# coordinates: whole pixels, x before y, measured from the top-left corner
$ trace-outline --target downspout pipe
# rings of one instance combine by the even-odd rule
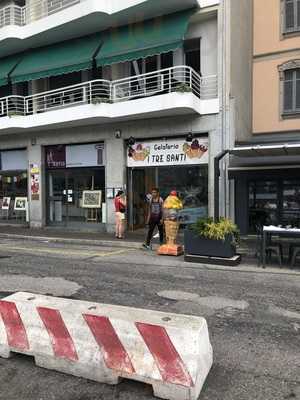
[[[229,150],[223,150],[222,152],[217,155],[214,159],[214,217],[215,221],[219,220],[220,216],[219,207],[220,192],[219,187],[219,179],[221,174],[220,171],[220,162],[229,152]]]

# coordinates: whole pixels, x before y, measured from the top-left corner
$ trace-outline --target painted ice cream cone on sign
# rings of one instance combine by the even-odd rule
[[[133,158],[134,161],[145,161],[147,157],[148,157],[150,153],[150,149],[147,147],[143,147],[143,145],[141,143],[137,145],[136,148],[131,147],[129,150],[129,157]]]
[[[163,205],[164,213],[164,223],[166,240],[166,244],[160,246],[158,250],[158,254],[163,255],[179,256],[179,255],[183,254],[183,249],[181,245],[176,244],[176,241],[179,229],[178,213],[183,207],[181,200],[177,196],[177,191],[172,191],[165,201]]]
[[[190,146],[187,142],[183,146],[183,150],[186,155],[191,159],[196,158],[201,158],[207,151],[208,150],[206,146],[199,144],[199,143],[198,139],[194,139]]]

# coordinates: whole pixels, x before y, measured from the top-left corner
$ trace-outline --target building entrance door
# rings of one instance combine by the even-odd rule
[[[129,186],[128,200],[129,204],[129,229],[134,230],[140,229],[145,227],[146,220],[147,214],[147,194],[151,193],[152,188],[157,187],[157,177],[156,168],[143,168],[137,169],[133,168],[129,170],[129,174],[128,178]]]
[[[158,167],[132,168],[128,170],[128,186],[129,222],[129,229],[134,230],[145,227],[149,201],[152,189],[158,187],[161,196],[164,200],[172,190],[176,190],[183,203],[184,207],[182,214],[182,223],[187,224],[196,222],[197,218],[206,217],[208,213],[208,167],[205,165],[201,166],[176,166]]]
[[[51,171],[48,176],[48,189],[49,193],[48,200],[48,220],[50,224],[63,225],[67,220],[62,216],[66,214],[65,210],[64,197],[63,193],[65,189],[65,175],[64,171]]]
[[[48,223],[51,225],[71,226],[81,228],[83,223],[92,224],[102,223],[102,208],[94,209],[92,220],[89,214],[89,210],[83,207],[83,191],[102,191],[102,201],[105,201],[104,195],[105,191],[105,168],[99,168],[80,168],[56,170],[48,171],[48,177],[47,181],[48,191]]]

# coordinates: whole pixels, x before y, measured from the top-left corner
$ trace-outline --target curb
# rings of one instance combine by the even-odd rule
[[[60,243],[82,245],[101,246],[105,246],[122,248],[141,249],[142,242],[119,241],[109,240],[99,240],[87,239],[67,238],[55,237],[39,236],[35,236],[12,234],[8,234],[0,233],[0,238],[13,239],[19,239],[23,240],[44,242],[46,241],[56,243]]]
[[[13,239],[17,239],[40,242],[46,242],[70,244],[85,246],[114,247],[128,249],[136,249],[140,250],[142,242],[119,241],[117,242],[113,240],[97,240],[87,239],[65,238],[58,237],[36,236],[0,233],[0,238]],[[240,266],[231,267],[202,264],[197,264],[184,262],[184,269],[193,269],[205,271],[220,271],[218,272],[227,271],[231,272],[233,271],[245,273],[253,273],[275,275],[281,275],[300,276],[300,271],[297,271],[289,269],[283,269],[279,270],[269,266],[265,269],[259,268],[258,267]],[[167,268],[182,267],[183,260],[179,265],[173,264],[173,266],[163,266]]]

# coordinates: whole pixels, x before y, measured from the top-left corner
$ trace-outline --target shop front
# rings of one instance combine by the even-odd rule
[[[300,149],[300,144],[296,143],[289,144],[265,144],[240,147],[237,147],[231,151],[233,158],[229,170],[229,178],[235,181],[235,220],[242,234],[250,234],[257,233],[257,226],[268,225],[300,227],[300,167],[299,163]]]
[[[172,190],[176,190],[183,202],[184,208],[180,216],[182,224],[191,224],[201,217],[206,217],[208,213],[208,136],[194,137],[191,142],[187,142],[184,138],[178,138],[158,139],[151,141],[138,141],[134,144],[128,147],[127,163],[128,171],[129,221],[129,228],[133,230],[145,227],[147,208],[147,204],[152,188],[158,187],[164,200]]]
[[[49,146],[45,148],[46,166],[47,206],[47,225],[61,226],[80,229],[104,230],[105,216],[105,174],[104,143],[89,143],[86,144]]]
[[[262,225],[277,225],[287,226],[300,227],[300,169],[281,169],[263,170],[236,172],[234,175],[236,190],[236,221],[243,234],[254,233],[257,231],[257,226]]]
[[[27,159],[27,149],[17,149],[15,150],[6,150],[0,152],[0,209],[1,221],[7,223],[25,223],[28,219],[28,190],[27,167],[28,162]]]

